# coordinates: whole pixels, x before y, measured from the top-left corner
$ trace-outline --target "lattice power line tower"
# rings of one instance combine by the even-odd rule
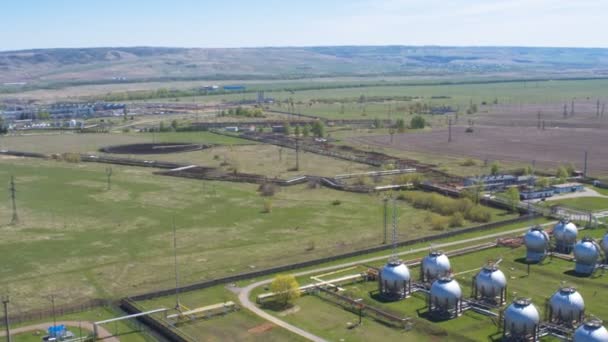
[[[399,258],[397,254],[397,214],[396,201],[393,197],[392,202],[393,206],[392,217],[392,250],[391,255],[389,259],[389,263],[392,262],[398,262]]]

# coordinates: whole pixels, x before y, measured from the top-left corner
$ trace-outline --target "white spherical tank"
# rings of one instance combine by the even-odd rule
[[[400,261],[389,261],[381,270],[379,276],[379,289],[382,294],[386,296],[393,297],[402,298],[409,294],[409,290],[411,278],[409,268]]]
[[[576,242],[577,237],[578,233],[578,229],[574,223],[561,220],[554,228],[553,232],[556,242],[556,247],[558,252],[567,254],[571,252],[573,246]]]
[[[585,304],[581,294],[572,287],[562,287],[552,295],[549,301],[549,312],[550,320],[560,322],[568,323],[581,321],[583,317],[585,309]]]
[[[443,252],[439,251],[433,251],[423,258],[421,265],[422,270],[421,274],[423,281],[431,282],[441,277],[449,275],[451,272],[451,265],[449,259]]]
[[[529,262],[540,262],[545,258],[547,250],[549,249],[549,243],[550,241],[549,236],[542,228],[538,227],[534,227],[529,230],[524,236],[524,241],[526,248],[527,252],[526,259]]]
[[[475,298],[481,297],[481,298],[495,301],[498,296],[500,298],[499,302],[502,303],[506,297],[506,289],[507,281],[503,272],[495,265],[487,265],[481,269],[479,273],[475,276],[474,283]]]
[[[573,342],[608,342],[608,330],[602,325],[602,321],[594,319],[586,322],[577,328],[574,333],[573,338]]]
[[[595,267],[600,257],[600,249],[596,242],[591,238],[585,237],[574,246],[575,270],[577,273],[584,274],[591,274],[595,269]]]
[[[433,312],[438,312],[444,315],[455,316],[459,314],[462,310],[461,306],[462,292],[461,288],[457,281],[450,277],[442,277],[433,282],[429,294],[429,309]]]
[[[531,302],[529,299],[517,299],[504,311],[504,327],[505,331],[509,336],[516,337],[521,337],[535,334],[540,321],[540,315],[536,307]]]

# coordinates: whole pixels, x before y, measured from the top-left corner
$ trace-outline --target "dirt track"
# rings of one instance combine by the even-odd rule
[[[438,129],[431,132],[415,134],[411,133],[394,135],[394,141],[391,145],[389,135],[359,137],[351,138],[350,140],[369,145],[394,148],[408,151],[425,152],[431,154],[465,156],[485,160],[514,161],[528,163],[536,161],[537,165],[553,167],[561,163],[572,163],[579,169],[583,169],[585,149],[589,151],[588,169],[590,174],[605,175],[608,171],[608,130],[584,128],[548,128],[540,130],[535,127],[512,127],[476,126],[473,133],[465,133],[466,126],[454,126],[452,130],[452,142],[448,143],[448,134],[447,129]]]
[[[38,330],[45,331],[48,327],[53,325],[52,321],[47,323],[42,323],[23,327],[11,329],[11,336],[22,333],[32,331],[36,331]],[[84,329],[92,332],[94,330],[92,322],[88,322],[84,321],[80,322],[76,321],[58,321],[56,325],[76,326],[76,327],[80,325]],[[111,333],[103,327],[99,326],[98,329],[98,339],[103,340],[109,342],[118,342],[120,341],[117,337],[112,337]],[[0,337],[4,337],[6,334],[3,329],[0,333]]]

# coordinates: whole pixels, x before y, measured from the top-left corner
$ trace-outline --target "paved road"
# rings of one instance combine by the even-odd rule
[[[322,338],[301,329],[265,312],[250,300],[250,292],[255,288],[271,283],[273,279],[266,279],[249,285],[241,289],[241,291],[238,296],[240,302],[242,306],[248,309],[260,317],[296,334],[315,342],[322,342],[327,341]],[[382,255],[384,256],[373,257],[361,260],[305,271],[294,273],[296,277],[339,269],[380,260],[386,260],[389,255]],[[532,227],[526,227],[472,238],[434,245],[435,248],[443,248],[465,243],[473,242],[520,232],[530,229]],[[398,253],[398,255],[405,255],[427,251],[429,247],[424,247]],[[556,222],[551,222],[541,225],[544,226],[552,225]]]
[[[17,334],[26,332],[39,330],[46,331],[48,327],[52,326],[54,322],[50,322],[46,323],[42,323],[18,328],[11,329],[11,336]],[[91,332],[94,330],[93,323],[84,321],[80,322],[76,321],[58,321],[56,325],[63,325],[75,327],[81,326],[82,328]],[[120,341],[117,337],[112,337],[111,333],[103,327],[99,326],[98,329],[98,338],[108,342],[118,342]],[[3,328],[0,332],[0,337],[4,337],[6,334]]]

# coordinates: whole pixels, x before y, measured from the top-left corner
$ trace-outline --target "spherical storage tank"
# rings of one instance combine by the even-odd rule
[[[556,242],[556,248],[558,252],[568,254],[571,252],[573,247],[576,242],[577,237],[578,233],[578,229],[574,223],[562,220],[554,227],[553,232]]]
[[[432,282],[440,277],[447,276],[451,273],[451,265],[449,259],[443,252],[439,251],[432,251],[422,260],[421,267],[422,271],[421,274],[422,280],[428,282]]]
[[[573,340],[575,342],[608,342],[608,330],[602,325],[602,321],[597,319],[593,319],[586,322],[577,328],[574,333]]]
[[[462,312],[462,291],[458,282],[451,277],[442,277],[434,281],[430,289],[429,298],[429,308],[431,312],[437,313],[443,316],[455,317]]]
[[[574,287],[563,287],[556,291],[550,299],[548,307],[549,311],[549,317],[551,321],[565,323],[570,325],[576,322],[581,322],[583,318],[585,309],[585,304],[583,299],[579,292]]]
[[[526,259],[529,262],[540,262],[545,258],[547,250],[549,249],[549,242],[550,240],[548,234],[544,230],[539,227],[534,227],[527,232],[524,237],[524,241],[527,250]]]
[[[483,267],[479,273],[474,278],[474,285],[473,289],[474,293],[474,298],[478,299],[479,298],[491,301],[502,305],[506,299],[506,291],[507,281],[503,272],[495,265],[490,264]]]
[[[389,261],[381,270],[379,276],[379,291],[383,296],[398,299],[403,298],[410,294],[411,286],[411,279],[408,267],[397,259],[396,261]]]
[[[600,249],[596,242],[591,238],[585,237],[574,246],[575,272],[582,274],[588,275],[592,274],[600,257]]]
[[[538,310],[532,303],[530,299],[516,299],[504,312],[504,334],[515,339],[523,339],[530,336],[537,337],[538,331],[538,327],[540,320],[540,316]]]

